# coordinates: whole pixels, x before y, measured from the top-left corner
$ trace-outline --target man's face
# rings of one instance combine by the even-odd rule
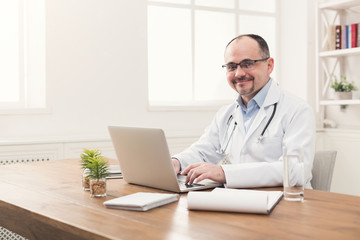
[[[265,61],[255,62],[252,69],[242,69],[239,65],[235,70],[231,71],[227,71],[226,75],[228,83],[232,88],[240,94],[245,104],[247,104],[266,84],[269,80],[270,76],[274,66],[274,60],[270,58]],[[255,40],[249,37],[243,37],[233,41],[227,48],[225,52],[225,63],[239,63],[245,60],[256,60],[265,58],[260,54],[259,44]]]

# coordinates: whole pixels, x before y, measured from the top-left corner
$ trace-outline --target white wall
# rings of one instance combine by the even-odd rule
[[[47,114],[19,115],[1,115],[0,120],[0,139],[19,138],[26,138],[31,139],[40,137],[57,136],[68,138],[75,136],[108,136],[106,126],[111,125],[121,125],[154,126],[164,128],[169,135],[198,136],[209,123],[214,115],[214,111],[151,112],[147,108],[147,81],[146,16],[147,0],[133,0],[47,0],[46,5],[46,71],[48,99],[51,112]],[[277,66],[282,70],[280,81],[284,88],[296,93],[305,98],[309,98],[307,90],[308,86],[306,81],[308,68],[307,61],[308,56],[306,52],[307,47],[306,20],[307,2],[292,0],[282,0],[281,53]],[[292,16],[296,5],[296,17]],[[296,29],[300,29],[300,34],[295,33]],[[182,70],[178,66],[176,70]]]
[[[148,111],[147,96],[147,0],[46,0],[46,72],[48,100],[51,111],[46,114],[18,115],[0,115],[0,141],[7,141],[11,139],[32,140],[51,138],[69,140],[80,137],[97,138],[108,138],[107,125],[123,125],[157,127],[163,128],[169,136],[198,137],[210,122],[216,111]],[[282,32],[279,59],[276,59],[276,67],[280,69],[280,82],[283,88],[296,93],[305,99],[309,99],[307,72],[311,67],[306,63],[309,56],[306,51],[307,47],[307,2],[292,0],[280,0],[282,10],[280,30]],[[181,66],[177,66],[174,72],[181,71]],[[298,10],[294,18],[294,6]],[[300,34],[295,31],[299,28]]]
[[[46,5],[46,71],[48,99],[52,111],[47,114],[19,115],[0,115],[0,139],[5,140],[12,138],[30,139],[57,136],[68,138],[75,136],[108,136],[107,125],[122,125],[153,126],[162,127],[171,134],[198,135],[202,132],[204,127],[210,122],[214,112],[205,111],[177,112],[148,112],[147,107],[147,26],[146,22],[147,0],[47,0]]]
[[[307,73],[308,69],[307,58],[307,45],[306,45],[308,33],[306,24],[300,20],[307,16],[307,6],[306,1],[286,0],[281,0],[281,16],[280,14],[281,22],[280,49],[281,53],[279,61],[280,61],[281,65],[280,83],[281,87],[298,96],[306,100],[307,98]],[[295,11],[289,9],[297,9]]]

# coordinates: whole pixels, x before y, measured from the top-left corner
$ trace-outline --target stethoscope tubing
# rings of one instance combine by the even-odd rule
[[[276,102],[274,105],[274,106],[272,114],[269,119],[263,130],[258,138],[261,142],[261,138],[262,139],[264,134],[272,120],[276,112],[277,104]]]
[[[226,142],[225,139],[227,134],[226,134],[224,140],[223,138],[223,143],[227,142],[226,143],[224,148],[221,147],[220,151],[216,151],[221,154],[225,154],[225,153],[230,142],[232,138],[234,132],[237,126],[237,122],[235,120],[234,125],[234,126]],[[265,132],[272,121],[274,116],[276,112],[277,107],[277,103],[275,103],[274,106],[272,113],[270,117],[263,130],[257,139],[258,139],[258,143],[260,143],[262,139]],[[226,133],[227,133],[233,119],[233,113],[229,118],[227,122],[227,126]]]

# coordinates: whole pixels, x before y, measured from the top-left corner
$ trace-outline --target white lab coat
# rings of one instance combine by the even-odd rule
[[[293,153],[303,147],[304,155],[306,188],[311,188],[310,181],[312,177],[311,172],[315,148],[315,122],[313,110],[308,104],[301,99],[283,91],[278,87],[276,82],[273,80],[263,104],[260,108],[249,130],[245,134],[241,110],[236,100],[233,104],[224,107],[219,110],[212,122],[200,139],[187,149],[181,153],[172,157],[179,159],[182,169],[193,163],[205,161],[214,164],[218,164],[225,155],[217,152],[225,145],[236,120],[237,126],[234,131],[233,135],[226,151],[230,164],[225,165],[221,165],[224,171],[226,179],[226,186],[233,188],[244,188],[278,186],[283,185],[283,173],[282,152],[283,146],[286,146],[288,153]],[[262,141],[258,142],[258,138],[272,114],[275,102],[277,105],[276,113],[264,134]],[[229,126],[227,126],[231,115],[233,116]]]

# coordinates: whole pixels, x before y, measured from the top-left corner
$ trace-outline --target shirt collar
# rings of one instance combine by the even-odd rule
[[[258,105],[259,109],[261,107],[264,102],[270,87],[272,82],[272,81],[271,77],[268,82],[253,98],[249,101],[248,106],[250,106],[254,104]],[[242,109],[246,109],[246,107],[243,102],[240,95],[239,94],[239,98],[237,100],[238,104],[240,105]]]

